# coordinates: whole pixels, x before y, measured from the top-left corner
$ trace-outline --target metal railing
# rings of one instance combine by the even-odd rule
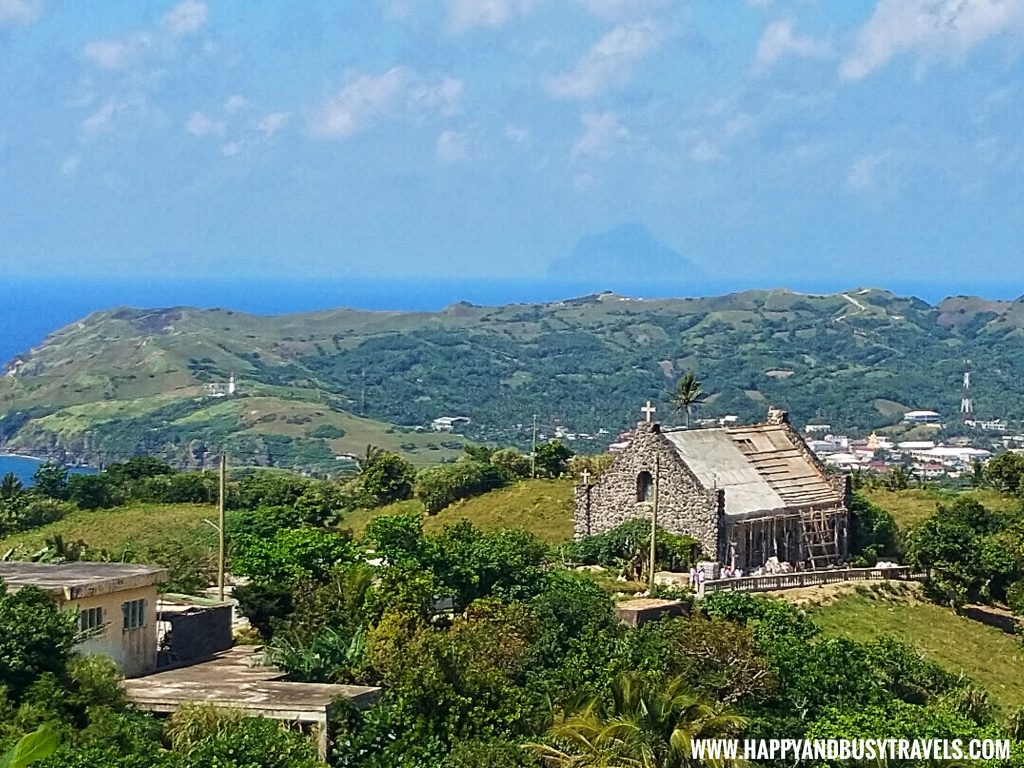
[[[721,579],[706,581],[703,586],[703,593],[730,591],[752,592],[771,591],[853,581],[896,580],[916,580],[922,578],[920,574],[914,574],[909,566],[881,568],[849,568],[799,572]]]

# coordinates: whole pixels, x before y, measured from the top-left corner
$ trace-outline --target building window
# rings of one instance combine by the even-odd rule
[[[650,472],[642,471],[637,477],[637,502],[647,502],[653,500],[653,479]]]
[[[80,632],[91,632],[100,629],[103,625],[103,611],[102,607],[95,607],[93,608],[83,609],[79,611],[78,626]]]
[[[145,599],[141,599],[124,602],[122,605],[123,617],[123,628],[127,630],[139,628],[145,626]]]

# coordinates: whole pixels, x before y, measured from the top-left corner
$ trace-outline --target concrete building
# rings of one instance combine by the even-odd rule
[[[450,432],[458,428],[465,427],[471,423],[470,418],[465,416],[443,416],[433,420],[431,425],[434,431],[443,432]]]
[[[850,487],[847,475],[830,476],[789,422],[785,412],[772,409],[766,424],[694,429],[663,429],[650,418],[653,408],[647,406],[647,421],[639,424],[632,439],[597,482],[577,484],[574,499],[574,534],[578,537],[604,532],[634,518],[651,518],[657,493],[658,524],[666,530],[696,538],[706,558],[741,567],[747,573],[772,558],[820,568],[843,560],[847,553]]]
[[[126,677],[138,676],[155,670],[157,659],[157,623],[155,613],[157,602],[157,586],[166,580],[166,571],[158,567],[132,564],[81,562],[58,564],[23,562],[0,562],[0,578],[12,592],[30,586],[48,592],[56,598],[63,609],[77,612],[79,628],[87,637],[78,647],[82,652],[108,655],[112,658]]]
[[[928,424],[941,425],[942,419],[940,414],[931,410],[912,410],[906,412],[903,417],[903,422],[911,424]]]

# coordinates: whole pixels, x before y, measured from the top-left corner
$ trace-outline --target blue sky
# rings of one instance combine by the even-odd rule
[[[1019,263],[1024,183],[1024,0],[770,0],[686,2],[675,0],[358,0],[325,2],[0,0],[0,273],[21,275],[322,277],[575,278],[595,264],[584,244],[639,232],[640,252],[604,268],[646,274],[646,247],[678,253],[681,271],[764,286],[806,282],[811,274],[849,285],[1024,279]]]

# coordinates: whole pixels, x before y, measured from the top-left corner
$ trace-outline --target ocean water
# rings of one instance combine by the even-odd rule
[[[607,290],[631,296],[650,298],[716,295],[755,288],[772,288],[780,285],[705,279],[695,282],[610,283],[602,278],[568,281],[538,279],[434,281],[416,279],[280,280],[225,281],[221,280],[178,280],[34,278],[6,278],[0,290],[0,366],[41,342],[48,334],[95,311],[121,306],[144,307],[217,307],[270,315],[341,307],[400,310],[434,311],[461,300],[483,305],[555,301]],[[933,303],[946,296],[962,294],[979,295],[994,299],[1013,299],[1024,293],[1024,281],[957,285],[933,284],[882,284],[877,285],[903,295],[913,295]],[[850,282],[838,276],[825,281],[791,281],[783,286],[804,292],[831,292],[851,289]]]
[[[43,460],[22,456],[0,455],[0,478],[9,473],[14,473],[27,488],[33,484],[32,477]],[[69,470],[73,473],[92,473],[97,471],[91,468],[77,467]]]

